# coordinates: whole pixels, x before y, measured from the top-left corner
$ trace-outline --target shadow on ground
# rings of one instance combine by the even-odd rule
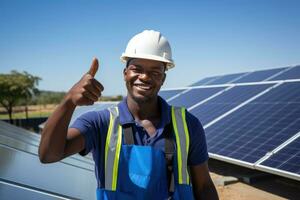
[[[239,166],[224,162],[212,159],[209,159],[209,167],[210,171],[216,174],[223,176],[229,176],[238,178],[240,181],[250,185],[258,189],[277,195],[284,198],[294,200],[299,199],[300,195],[300,182],[298,181],[263,172],[256,170],[254,170]]]

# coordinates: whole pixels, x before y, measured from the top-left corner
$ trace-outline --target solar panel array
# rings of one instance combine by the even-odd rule
[[[172,89],[162,90],[160,94],[168,103],[179,106],[184,106],[201,121],[205,129],[210,157],[232,163],[269,172],[298,180],[300,180],[300,66],[278,68],[274,69],[204,78],[188,87],[182,88],[181,92],[175,95],[171,95],[178,89]]]
[[[66,158],[59,162],[45,165],[40,163],[38,156],[38,148],[40,139],[40,135],[31,132],[21,128],[14,126],[0,120],[0,198],[4,200],[17,199],[39,199],[43,200],[50,199],[96,199],[95,189],[97,185],[94,173],[94,164],[91,155],[84,157],[76,155]],[[72,117],[73,122],[78,116],[87,111],[94,110],[101,110],[106,108],[115,104],[116,103],[101,103],[88,107],[86,106],[77,108]]]

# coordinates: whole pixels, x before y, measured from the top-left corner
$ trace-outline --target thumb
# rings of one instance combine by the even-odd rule
[[[90,68],[87,74],[89,74],[93,77],[94,77],[99,67],[98,59],[97,58],[93,58],[93,60]]]

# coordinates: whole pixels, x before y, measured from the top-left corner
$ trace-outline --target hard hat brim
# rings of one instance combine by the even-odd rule
[[[131,58],[136,58],[152,60],[159,61],[166,63],[167,69],[170,69],[174,67],[175,65],[174,61],[172,60],[167,59],[159,56],[143,54],[129,54],[123,53],[120,58],[123,63],[125,63]]]

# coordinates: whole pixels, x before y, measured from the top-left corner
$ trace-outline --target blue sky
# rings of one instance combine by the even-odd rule
[[[7,73],[12,70],[25,71],[43,78],[38,87],[45,90],[66,91],[88,71],[92,59],[95,55],[100,61],[100,69],[95,77],[105,86],[104,95],[126,94],[122,73],[123,65],[119,58],[130,38],[145,29],[152,29],[160,31],[170,41],[176,66],[167,72],[167,79],[163,88],[170,88],[186,86],[208,76],[275,68],[300,64],[300,1],[294,0],[247,0],[167,1],[152,0],[146,1],[139,0],[117,1],[83,1],[70,0],[66,1],[53,0],[49,1],[15,0],[0,0],[0,73]]]

